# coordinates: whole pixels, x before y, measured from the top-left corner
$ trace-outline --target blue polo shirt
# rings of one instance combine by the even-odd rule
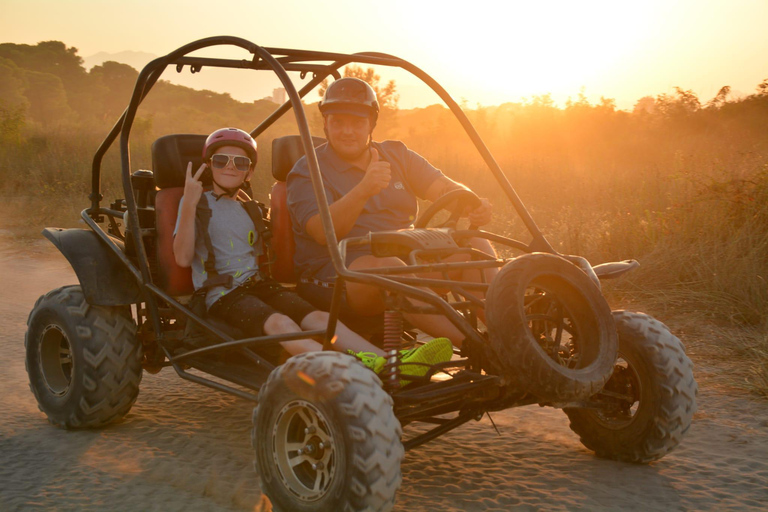
[[[430,185],[444,174],[425,159],[405,146],[402,142],[389,140],[381,142],[372,142],[372,146],[379,152],[379,159],[390,163],[391,175],[389,186],[378,194],[368,199],[354,226],[345,238],[365,236],[372,231],[396,230],[412,227],[418,212],[417,197],[423,198]],[[306,157],[301,157],[287,176],[287,198],[296,246],[294,258],[297,274],[301,277],[310,277],[331,282],[336,275],[326,246],[318,244],[306,231],[307,221],[319,212],[312,186]],[[315,149],[329,205],[338,200],[352,190],[363,178],[365,171],[340,158],[327,143]],[[347,263],[364,254],[370,254],[369,249],[356,249],[348,252]]]

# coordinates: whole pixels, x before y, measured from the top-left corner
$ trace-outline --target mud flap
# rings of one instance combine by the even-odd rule
[[[51,241],[67,259],[76,273],[87,302],[93,305],[110,306],[129,305],[143,301],[140,287],[134,276],[120,259],[93,231],[85,229],[44,228],[43,235]],[[114,243],[122,249],[122,241],[113,238]]]

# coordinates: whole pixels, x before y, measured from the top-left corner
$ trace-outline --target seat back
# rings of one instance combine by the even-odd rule
[[[192,134],[175,134],[159,138],[152,144],[152,164],[156,184],[159,189],[155,199],[156,229],[157,233],[156,254],[158,266],[158,285],[169,294],[175,296],[192,294],[194,290],[191,274],[191,268],[180,267],[176,262],[173,252],[173,233],[177,218],[179,203],[183,194],[188,162],[192,161],[192,167],[195,172],[202,163],[202,149],[207,136]]]
[[[272,266],[271,272],[274,279],[284,283],[292,283],[296,282],[294,267],[294,261],[295,243],[287,203],[287,190],[285,181],[288,174],[295,164],[304,154],[301,137],[297,135],[290,135],[274,139],[272,145],[272,175],[277,180],[272,188],[270,196],[270,217],[272,233],[272,246],[277,257]],[[325,143],[325,139],[318,137],[312,137],[314,148]]]

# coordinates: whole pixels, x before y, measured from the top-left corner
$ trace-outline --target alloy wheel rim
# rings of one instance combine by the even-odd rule
[[[75,368],[72,353],[72,348],[69,338],[60,326],[52,324],[45,327],[39,338],[39,364],[42,377],[50,393],[56,396],[66,395],[70,388],[74,375]]]
[[[279,477],[288,490],[301,500],[309,502],[319,500],[328,493],[334,480],[338,459],[337,449],[330,431],[329,422],[323,413],[316,407],[304,400],[293,400],[284,406],[277,415],[272,434],[272,453]]]

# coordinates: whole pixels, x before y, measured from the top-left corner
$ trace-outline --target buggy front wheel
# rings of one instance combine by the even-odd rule
[[[276,510],[287,511],[382,511],[391,509],[401,480],[400,466],[404,453],[400,438],[402,433],[400,424],[393,412],[391,396],[384,392],[377,376],[348,355],[331,352],[315,352],[294,356],[273,372],[259,394],[259,405],[254,409],[252,439],[263,492],[269,497]]]
[[[697,386],[692,371],[693,365],[685,353],[682,343],[660,322],[644,314],[616,310],[614,314],[619,334],[619,357],[612,376],[602,391],[590,399],[598,405],[599,409],[566,409],[571,429],[579,435],[582,443],[601,457],[639,463],[646,463],[659,459],[678,445],[690,426],[696,407]]]

